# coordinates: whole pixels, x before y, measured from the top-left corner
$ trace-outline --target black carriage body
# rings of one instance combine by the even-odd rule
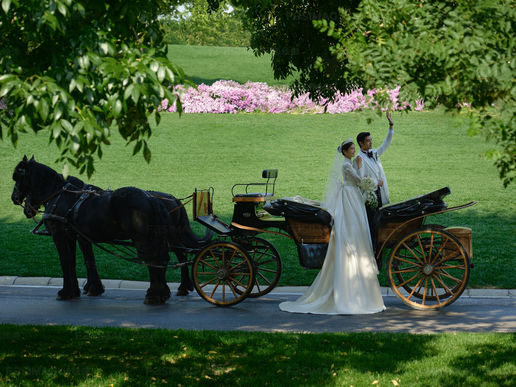
[[[296,244],[300,265],[308,269],[320,269],[323,265],[327,250],[333,221],[332,216],[324,209],[316,205],[314,201],[310,201],[310,204],[304,203],[302,198],[297,199],[281,198],[267,203],[263,208],[268,212],[273,215],[286,217],[285,228],[289,234],[293,236]]]

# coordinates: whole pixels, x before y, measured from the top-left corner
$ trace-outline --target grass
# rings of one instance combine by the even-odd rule
[[[41,385],[50,386],[73,385],[89,386],[178,385],[184,386],[195,385],[217,386],[222,385],[253,385],[294,386],[325,385],[454,386],[458,385],[481,386],[514,386],[516,382],[516,335],[492,333],[483,334],[459,333],[424,335],[372,333],[313,334],[297,334],[159,330],[46,326],[20,326],[2,325],[0,332],[0,385]]]
[[[275,80],[271,66],[271,59],[269,54],[257,57],[253,54],[251,50],[243,47],[224,47],[169,45],[168,57],[170,60],[183,68],[185,72],[194,83],[199,84],[203,83],[210,85],[219,79],[233,80],[243,84],[248,81],[259,82],[264,82],[270,85],[286,85],[290,83],[291,77],[286,80]]]
[[[232,213],[231,188],[233,184],[259,181],[262,168],[279,168],[276,191],[278,197],[298,195],[314,199],[320,199],[336,144],[363,129],[370,130],[376,145],[380,144],[386,132],[386,119],[377,117],[369,127],[365,122],[370,113],[350,113],[343,115],[242,114],[234,115],[186,115],[164,114],[160,128],[155,130],[150,142],[153,155],[151,165],[145,164],[140,156],[131,158],[131,149],[125,147],[116,135],[97,166],[97,172],[89,182],[104,187],[116,188],[128,185],[169,192],[178,197],[188,196],[194,188],[215,187],[214,212],[229,222]],[[474,200],[479,204],[469,209],[432,217],[429,222],[471,227],[473,231],[474,267],[469,282],[470,287],[516,288],[516,269],[514,263],[516,221],[515,186],[503,189],[492,164],[481,156],[487,146],[482,138],[466,136],[466,127],[440,112],[417,112],[394,115],[395,135],[391,146],[382,159],[389,181],[392,201],[401,201],[448,185],[452,193],[446,198],[450,207]],[[61,273],[54,245],[49,238],[28,234],[34,224],[23,217],[21,208],[13,206],[10,197],[13,184],[11,178],[14,167],[24,154],[35,155],[36,160],[52,166],[57,154],[54,146],[48,146],[45,136],[26,135],[21,137],[19,147],[15,149],[7,142],[0,142],[0,203],[2,210],[0,221],[0,275],[61,277]],[[317,271],[303,269],[299,264],[294,243],[282,237],[267,237],[280,251],[284,266],[280,285],[306,285],[311,283]],[[102,278],[121,278],[133,280],[149,280],[144,266],[126,262],[98,251],[98,266]],[[175,282],[179,276],[177,272],[169,270],[168,279]],[[85,277],[84,265],[78,263],[78,274]],[[384,270],[380,276],[381,285],[387,285]]]

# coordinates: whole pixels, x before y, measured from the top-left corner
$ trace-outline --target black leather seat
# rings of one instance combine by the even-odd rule
[[[284,199],[276,199],[265,204],[263,208],[272,215],[285,217],[305,222],[313,222],[325,225],[331,225],[332,221],[332,216],[328,212],[321,208],[302,203]]]

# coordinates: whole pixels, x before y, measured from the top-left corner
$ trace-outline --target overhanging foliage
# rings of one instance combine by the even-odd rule
[[[176,100],[172,87],[183,82],[183,70],[168,61],[158,17],[171,3],[166,1],[138,0],[131,2],[120,0],[103,1],[99,0],[78,1],[66,0],[2,0],[0,12],[0,96],[7,108],[0,110],[1,137],[8,136],[16,146],[19,133],[47,131],[50,142],[55,142],[61,151],[58,161],[64,163],[64,174],[70,164],[91,176],[94,171],[94,158],[102,156],[102,144],[109,144],[110,131],[117,130],[128,143],[134,143],[134,153],[142,152],[146,161],[150,161],[151,153],[146,140],[151,134],[149,117],[163,99]],[[156,120],[159,124],[160,117],[157,113]]]

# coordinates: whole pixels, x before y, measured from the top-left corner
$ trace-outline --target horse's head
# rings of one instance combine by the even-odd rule
[[[17,164],[13,173],[13,179],[15,183],[11,198],[15,205],[21,205],[27,196],[30,192],[30,175],[29,177],[30,162],[34,161],[34,156],[29,161],[25,155],[23,160]]]
[[[11,198],[15,205],[22,205],[25,200],[24,214],[29,218],[34,216],[43,203],[51,197],[51,193],[55,191],[64,184],[64,179],[58,175],[55,171],[48,167],[35,161],[33,156],[29,161],[25,155],[21,162],[18,163],[13,173],[13,179],[15,183]]]

